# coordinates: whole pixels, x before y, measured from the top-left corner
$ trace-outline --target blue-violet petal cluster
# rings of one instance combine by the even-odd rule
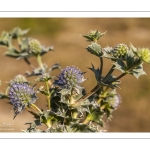
[[[66,89],[77,88],[81,88],[80,84],[86,80],[83,75],[84,73],[79,69],[74,66],[68,66],[63,70],[62,71],[59,75],[58,78],[58,80],[55,80],[54,84],[55,84],[61,87]]]
[[[9,92],[9,97],[12,104],[13,104],[15,113],[14,118],[15,118],[17,114],[21,113],[26,106],[28,106],[36,101],[37,97],[36,98],[36,93],[33,88],[33,87],[30,86],[26,83],[14,83],[12,84],[11,84]]]

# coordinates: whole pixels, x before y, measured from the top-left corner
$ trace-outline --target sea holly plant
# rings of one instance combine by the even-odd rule
[[[88,34],[83,36],[89,43],[86,49],[87,51],[99,59],[99,67],[95,68],[93,64],[88,68],[95,74],[96,85],[91,86],[91,91],[86,91],[82,84],[83,82],[87,82],[84,76],[86,72],[82,71],[77,67],[73,65],[63,68],[58,64],[56,63],[50,66],[42,63],[42,55],[50,55],[49,52],[53,50],[53,46],[46,47],[41,44],[38,40],[26,37],[29,30],[23,30],[18,27],[9,32],[5,31],[1,33],[0,40],[0,45],[7,49],[6,50],[5,55],[16,59],[22,59],[32,68],[32,72],[26,71],[24,75],[19,74],[9,81],[5,92],[0,92],[0,99],[4,100],[8,99],[14,110],[14,115],[12,119],[15,119],[18,115],[22,115],[25,108],[33,117],[33,122],[26,122],[27,129],[22,132],[99,132],[104,131],[106,121],[112,119],[112,112],[117,109],[121,101],[121,97],[117,91],[120,86],[120,82],[121,78],[127,75],[132,75],[138,78],[142,75],[146,74],[143,69],[143,63],[150,63],[150,48],[137,48],[131,44],[127,45],[123,43],[120,43],[113,47],[105,46],[107,47],[102,47],[98,42],[107,32],[102,33],[97,30],[91,30]],[[112,62],[112,67],[110,64],[110,69],[107,74],[102,73],[105,66],[104,60],[109,58]],[[40,109],[36,102],[40,101],[47,104],[47,109]],[[30,63],[30,57],[34,57],[37,61],[37,68]],[[51,73],[54,69],[59,69],[60,73],[56,76],[52,76]],[[120,75],[114,76],[115,69],[120,71]],[[31,76],[35,77],[35,81],[29,81]],[[44,131],[39,128],[42,125],[46,127]],[[14,46],[13,43],[16,39],[18,46]],[[38,86],[39,81],[43,85],[39,87]],[[44,95],[40,100],[39,96],[40,94]],[[42,99],[48,99],[46,101]]]

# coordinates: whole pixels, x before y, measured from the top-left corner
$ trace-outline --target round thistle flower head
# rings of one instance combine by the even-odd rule
[[[128,46],[124,44],[119,44],[117,45],[116,45],[114,49],[112,51],[114,57],[118,59],[125,59],[127,55],[128,50]]]
[[[146,48],[140,48],[142,49],[138,49],[137,52],[138,57],[143,61],[147,63],[150,63],[150,49]]]
[[[69,67],[69,66],[67,67],[63,70],[62,71],[58,77],[58,80],[55,80],[54,84],[55,84],[63,88],[68,89],[77,88],[81,88],[80,85],[80,84],[86,80],[83,75],[84,73],[81,72],[80,69],[79,69],[74,66]]]
[[[42,50],[42,49],[41,45],[39,41],[35,39],[31,39],[29,42],[29,46],[30,52],[35,53],[33,54],[37,54],[41,52]]]
[[[25,77],[26,76],[24,76],[20,74],[16,76],[15,77],[14,79],[10,81],[10,84],[17,83],[22,83],[26,82],[27,84],[27,81]]]
[[[9,96],[10,100],[14,107],[15,115],[14,113],[14,118],[15,118],[17,114],[21,113],[26,106],[28,106],[36,101],[37,97],[36,98],[36,93],[33,88],[33,87],[30,86],[26,83],[14,83],[10,85]]]

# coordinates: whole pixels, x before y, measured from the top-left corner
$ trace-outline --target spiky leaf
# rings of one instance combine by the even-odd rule
[[[142,75],[146,75],[146,73],[143,69],[143,68],[142,64],[138,66],[131,71],[130,70],[130,74],[134,75],[137,79]]]
[[[102,54],[102,49],[100,45],[96,43],[93,43],[86,48],[88,51],[89,52],[92,54],[94,54],[94,55],[99,57],[102,56],[103,52]]]
[[[120,70],[123,74],[125,72],[127,68],[125,62],[124,64],[123,60],[118,59],[114,64],[115,65],[115,69]]]
[[[104,33],[102,33],[96,30],[91,30],[87,35],[83,35],[83,37],[84,37],[89,41],[94,42],[98,40],[98,39],[106,34],[106,30]]]
[[[129,68],[133,65],[135,61],[134,54],[130,49],[127,54],[126,61],[127,67]]]
[[[17,27],[13,29],[10,33],[10,35],[11,35],[13,39],[18,39],[16,38],[21,37],[28,33],[30,29],[22,30],[21,28]]]
[[[1,46],[5,46],[8,47],[9,46],[11,42],[11,38],[8,32],[3,31],[0,37],[0,44]]]
[[[99,69],[95,69],[94,65],[92,63],[92,68],[88,68],[94,72],[96,80],[99,82],[100,76],[100,69],[98,68]]]

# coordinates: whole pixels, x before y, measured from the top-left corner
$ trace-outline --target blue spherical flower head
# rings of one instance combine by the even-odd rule
[[[53,83],[61,87],[62,88],[69,89],[76,88],[78,89],[82,87],[80,86],[82,83],[83,82],[86,80],[83,75],[84,73],[79,69],[74,66],[69,67],[68,65],[59,75],[58,78],[58,80],[57,80]]]
[[[17,115],[17,114],[21,113],[26,106],[31,106],[29,105],[35,102],[37,98],[36,96],[36,92],[34,91],[34,87],[29,86],[27,83],[14,83],[10,85],[9,96],[10,100],[14,107],[15,114],[14,115],[14,119]]]

